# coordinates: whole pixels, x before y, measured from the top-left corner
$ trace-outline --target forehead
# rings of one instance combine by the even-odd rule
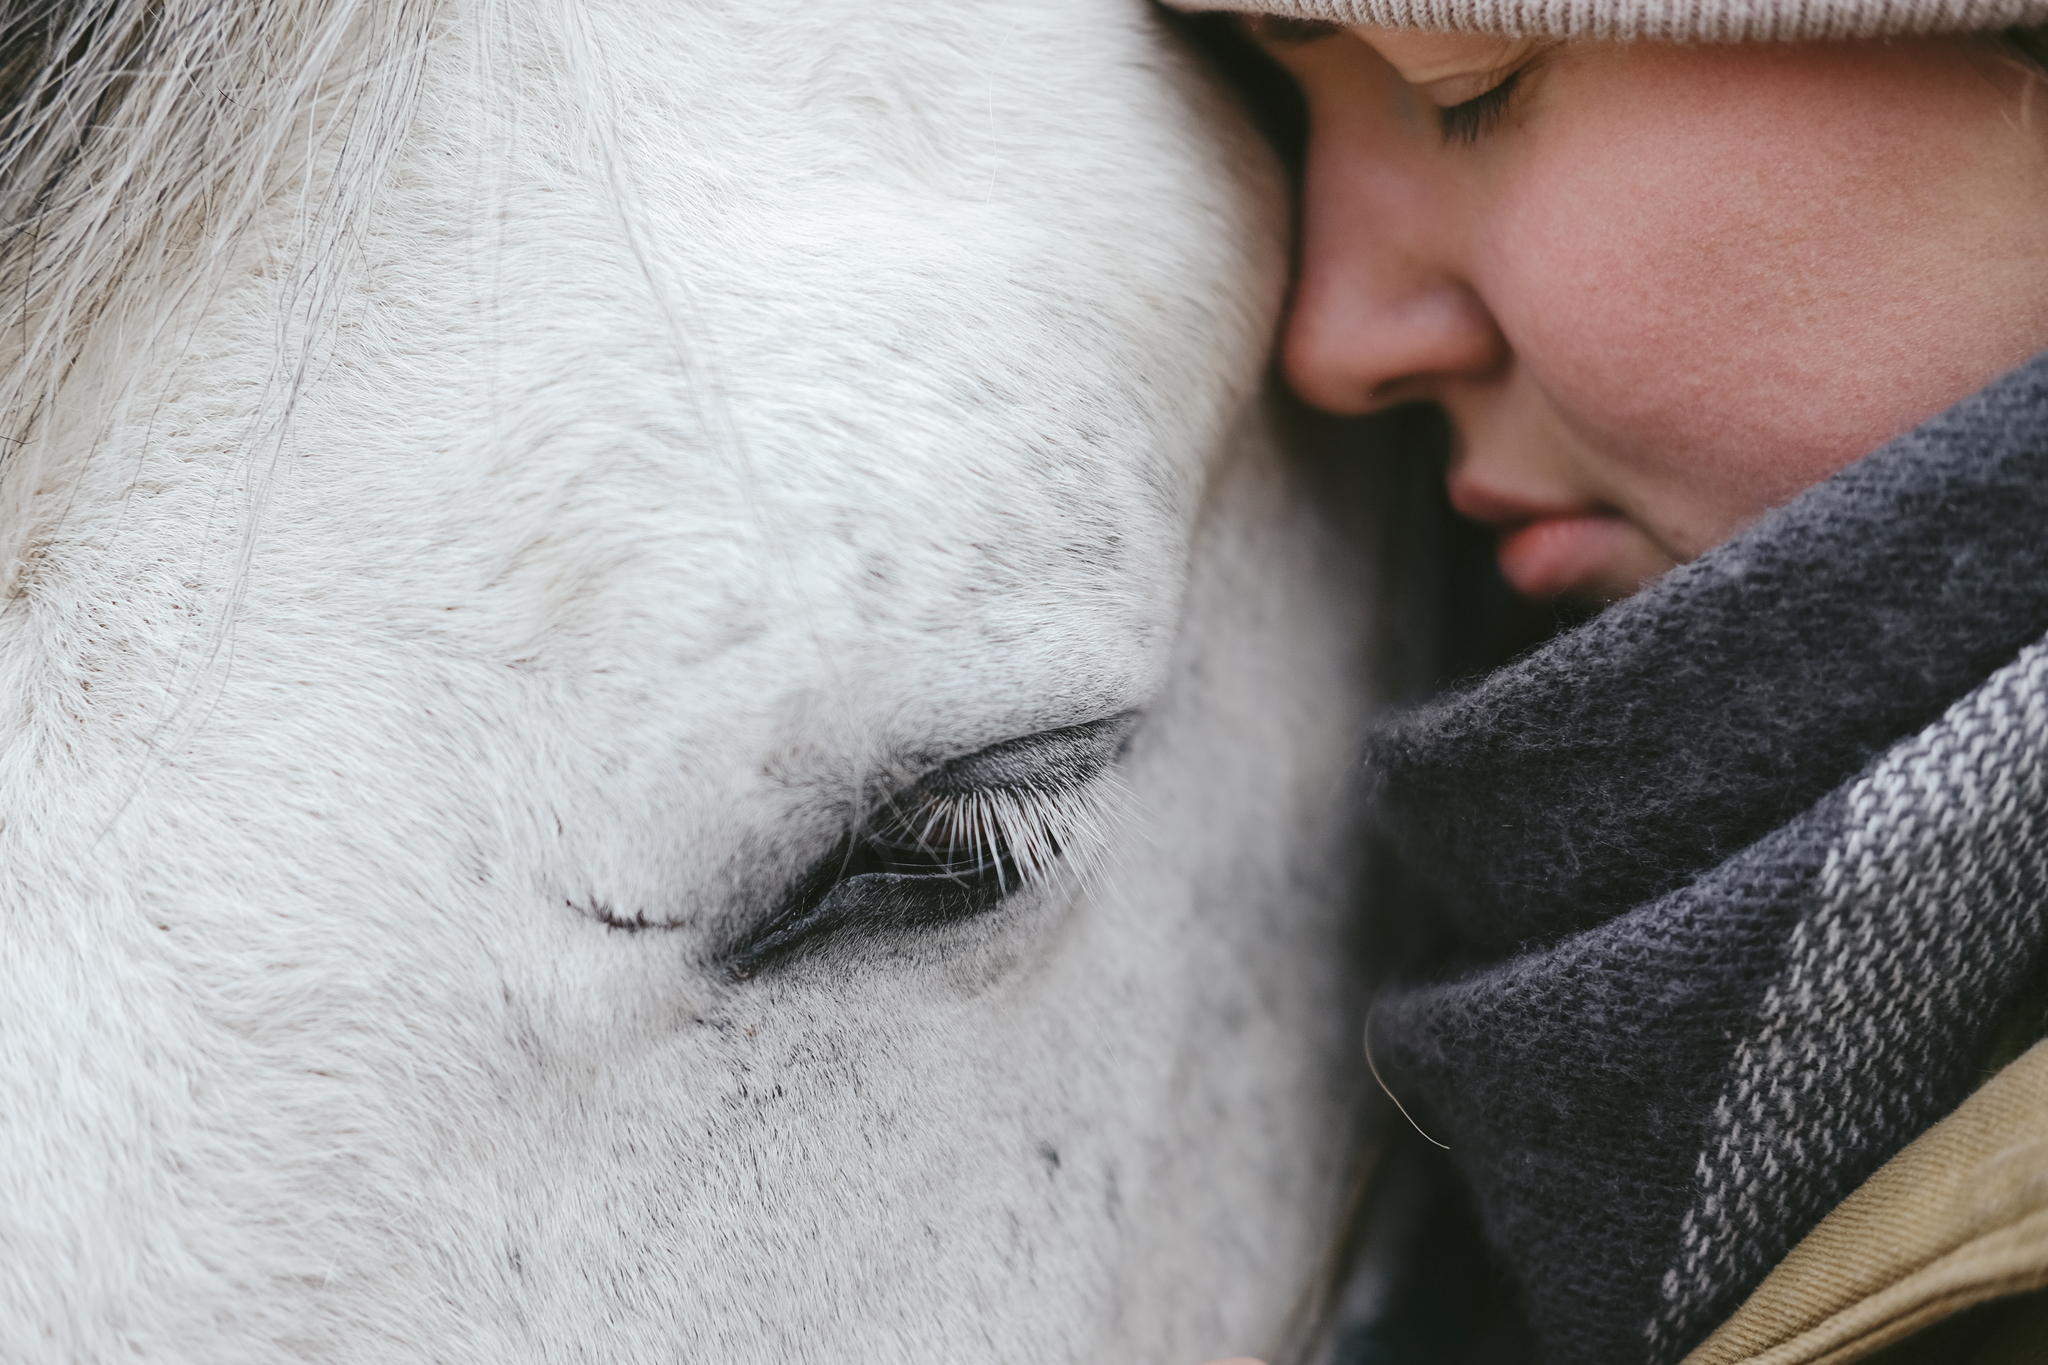
[[[1284,51],[1335,39],[1350,39],[1369,46],[1408,83],[1422,86],[1436,81],[1503,71],[1556,40],[1533,36],[1517,37],[1488,33],[1440,32],[1361,25],[1345,26],[1326,21],[1302,20],[1278,16],[1253,16],[1247,20],[1248,29],[1264,44]]]
[[[1507,69],[1542,47],[1554,45],[1557,40],[1478,33],[1441,33],[1359,26],[1350,32],[1372,47],[1410,83],[1420,85],[1451,78]]]

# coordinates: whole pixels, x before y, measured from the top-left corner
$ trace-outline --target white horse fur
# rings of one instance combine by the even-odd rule
[[[15,5],[12,24],[57,23],[44,66],[7,70],[0,399],[0,1358],[10,1362],[1183,1362],[1275,1345],[1337,1218],[1358,1069],[1347,957],[1350,738],[1372,709],[1373,586],[1278,452],[1257,393],[1284,278],[1284,193],[1265,150],[1223,92],[1138,0],[246,0]],[[755,960],[744,954],[821,867],[918,802],[923,835],[1000,864],[999,903],[943,923],[857,918]],[[1017,749],[920,777],[994,744],[1125,715],[1086,763],[1034,774]]]

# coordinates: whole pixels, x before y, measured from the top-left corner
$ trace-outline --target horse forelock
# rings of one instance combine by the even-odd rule
[[[11,591],[48,520],[35,495],[63,487],[133,400],[134,358],[172,328],[181,307],[213,288],[235,243],[260,208],[297,182],[322,201],[303,218],[311,230],[298,255],[297,316],[283,320],[270,424],[282,418],[321,320],[319,270],[342,255],[359,212],[400,139],[434,9],[433,0],[270,0],[254,6],[216,0],[39,0],[0,17],[0,311],[0,590]],[[62,459],[42,437],[59,407],[92,411],[99,430],[62,443]],[[306,171],[322,162],[317,189]]]

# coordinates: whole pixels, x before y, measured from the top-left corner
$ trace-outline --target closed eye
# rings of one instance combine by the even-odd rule
[[[1516,71],[1482,94],[1457,104],[1439,109],[1439,120],[1444,141],[1471,145],[1498,126],[1509,108],[1523,72]]]
[[[1134,712],[1011,740],[947,763],[884,801],[789,889],[773,914],[733,945],[726,959],[731,974],[742,979],[833,936],[859,931],[892,932],[935,928],[984,914],[1026,886],[1042,883],[1106,845],[1117,814],[1116,791],[1107,771],[1137,721]]]

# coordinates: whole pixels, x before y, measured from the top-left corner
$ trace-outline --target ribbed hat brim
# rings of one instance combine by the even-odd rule
[[[2048,24],[2048,0],[1169,0],[1180,8],[1272,14],[1296,18],[1397,28],[1604,39],[1635,38],[1682,41],[1813,40],[1982,31]]]

